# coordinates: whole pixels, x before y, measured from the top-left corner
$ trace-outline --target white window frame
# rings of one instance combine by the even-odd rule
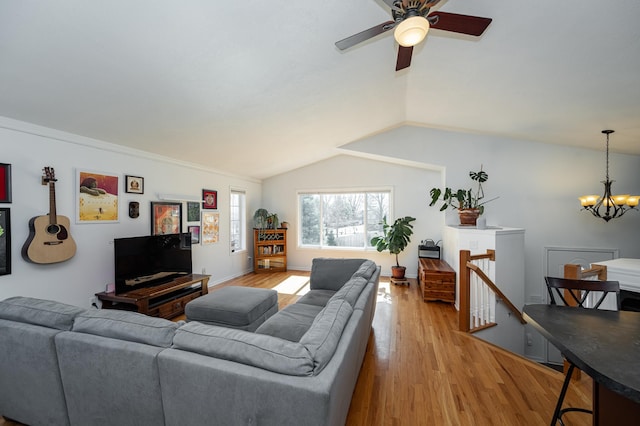
[[[229,249],[231,254],[239,253],[247,251],[247,231],[246,208],[246,190],[235,188],[230,188],[229,209],[230,207],[229,222]],[[239,205],[234,204],[234,196],[239,194]],[[234,240],[236,237],[240,245],[239,249],[234,247]],[[238,228],[238,232],[233,231],[237,222]]]
[[[302,243],[302,235],[303,231],[302,226],[301,195],[329,195],[333,194],[337,195],[341,194],[366,193],[381,193],[385,192],[389,194],[389,203],[387,220],[393,216],[394,194],[393,187],[381,187],[363,188],[359,187],[357,188],[335,188],[303,190],[298,190],[296,194],[297,208],[296,212],[298,224],[297,247],[301,249],[326,250],[336,250],[365,252],[375,250],[375,248],[370,246],[367,240],[364,247],[353,247],[327,246],[323,244],[323,240],[321,237],[319,245],[305,244]],[[321,229],[320,234],[322,235],[323,220],[322,219],[322,204],[320,210],[320,217]],[[367,215],[365,209],[364,222],[365,230],[367,225]]]

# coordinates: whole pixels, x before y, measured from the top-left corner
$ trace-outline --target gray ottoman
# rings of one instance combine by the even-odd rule
[[[268,318],[278,311],[277,290],[247,287],[228,286],[215,291],[189,302],[185,307],[185,313],[188,321],[197,321],[203,323],[251,331],[255,331]]]

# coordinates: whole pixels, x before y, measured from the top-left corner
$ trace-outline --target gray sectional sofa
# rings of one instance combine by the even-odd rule
[[[192,322],[174,322],[118,310],[86,310],[52,301],[20,297],[0,301],[0,415],[32,425],[344,425],[366,348],[375,309],[380,270],[373,262],[362,259],[322,259],[313,259],[309,292],[295,303],[274,314],[254,332]]]

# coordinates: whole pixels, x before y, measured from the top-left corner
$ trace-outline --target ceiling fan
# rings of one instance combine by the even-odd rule
[[[475,36],[480,36],[493,20],[491,18],[487,18],[436,11],[429,13],[430,9],[442,0],[383,0],[391,9],[393,20],[387,21],[334,43],[340,50],[344,50],[394,28],[394,36],[399,45],[396,67],[396,72],[410,66],[413,48],[425,38],[430,27],[436,29]]]

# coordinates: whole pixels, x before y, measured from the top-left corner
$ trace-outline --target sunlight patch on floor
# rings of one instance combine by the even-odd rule
[[[301,296],[309,291],[309,276],[300,276],[292,275],[287,278],[274,287],[273,288],[279,293],[284,294],[297,295]]]
[[[379,303],[383,303],[392,304],[392,301],[390,293],[390,281],[387,279],[381,278],[379,284],[378,292],[376,302]]]

